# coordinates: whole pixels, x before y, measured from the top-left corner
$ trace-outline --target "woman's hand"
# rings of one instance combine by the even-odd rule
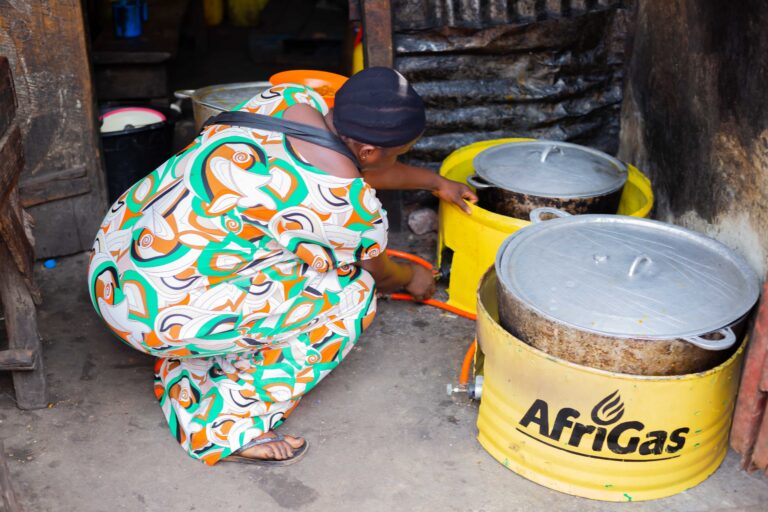
[[[440,177],[439,182],[433,194],[442,200],[457,205],[467,214],[471,214],[471,210],[464,200],[466,200],[474,204],[478,201],[477,197],[467,185]]]
[[[424,300],[430,298],[436,292],[436,287],[434,277],[432,271],[416,264],[411,264],[412,270],[412,276],[410,280],[405,286],[405,290],[412,295],[418,300]]]

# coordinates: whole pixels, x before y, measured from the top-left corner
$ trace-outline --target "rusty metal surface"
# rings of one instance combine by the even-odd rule
[[[501,325],[520,340],[553,356],[588,367],[622,373],[637,375],[683,375],[708,370],[727,360],[738,348],[740,343],[725,351],[708,351],[676,338],[654,340],[635,338],[616,338],[565,327],[538,314],[502,286],[498,286],[497,292]],[[745,327],[743,320],[733,327],[740,339]]]
[[[630,14],[622,2],[601,1],[589,2],[512,2],[393,0],[395,68],[404,74],[424,98],[427,106],[428,130],[409,155],[413,163],[434,167],[452,151],[477,140],[522,136],[572,141],[615,154],[618,146],[619,113],[621,104],[625,38]]]
[[[610,193],[597,196],[582,198],[559,198],[538,196],[520,193],[496,187],[491,187],[476,191],[479,199],[478,205],[482,208],[500,214],[526,220],[530,220],[530,213],[535,209],[543,207],[557,208],[573,215],[590,213],[595,214],[603,213],[612,214],[617,212],[622,194],[623,188]]]
[[[617,7],[625,7],[632,1],[628,0],[393,0],[393,10],[397,20],[395,26],[395,30],[420,30],[443,26],[448,27],[481,28],[498,25],[526,23],[561,17],[575,16],[586,13]]]

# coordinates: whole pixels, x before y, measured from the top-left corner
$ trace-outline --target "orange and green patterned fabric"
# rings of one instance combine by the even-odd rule
[[[154,390],[174,436],[190,455],[210,465],[283,422],[303,395],[339,364],[374,317],[376,308],[373,278],[354,263],[378,256],[387,246],[387,219],[374,191],[361,179],[339,178],[313,166],[294,149],[284,134],[241,127],[214,125],[205,129],[190,145],[126,191],[110,208],[94,241],[89,270],[89,288],[94,307],[112,331],[129,346],[157,357]],[[325,115],[328,110],[321,96],[306,86],[285,84],[271,88],[240,106],[239,110],[280,117],[291,104],[309,104]]]

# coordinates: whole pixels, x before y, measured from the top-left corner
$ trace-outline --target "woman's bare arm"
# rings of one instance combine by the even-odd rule
[[[465,200],[475,204],[479,198],[465,184],[446,179],[428,169],[404,164],[399,161],[390,166],[366,170],[363,174],[364,180],[372,187],[377,190],[428,190],[444,201],[455,204],[467,213],[472,213]]]

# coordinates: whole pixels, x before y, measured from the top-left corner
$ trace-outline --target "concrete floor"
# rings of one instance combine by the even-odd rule
[[[186,456],[169,433],[152,391],[152,359],[120,343],[108,332],[90,306],[85,284],[86,254],[60,259],[55,269],[38,269],[46,300],[40,312],[52,408],[24,413],[15,408],[9,375],[0,374],[0,437],[4,443],[17,495],[27,511],[192,511],[196,510],[431,511],[763,511],[768,510],[768,479],[739,471],[737,456],[731,452],[717,473],[698,487],[667,499],[644,503],[612,504],[571,497],[534,484],[509,471],[486,454],[475,439],[477,406],[454,404],[445,394],[445,384],[455,379],[460,358],[472,336],[473,322],[409,304],[381,302],[379,317],[344,363],[305,399],[283,429],[307,437],[312,445],[307,457],[295,466],[271,469],[224,463],[210,468]],[[402,237],[396,245],[404,248],[417,242]]]

